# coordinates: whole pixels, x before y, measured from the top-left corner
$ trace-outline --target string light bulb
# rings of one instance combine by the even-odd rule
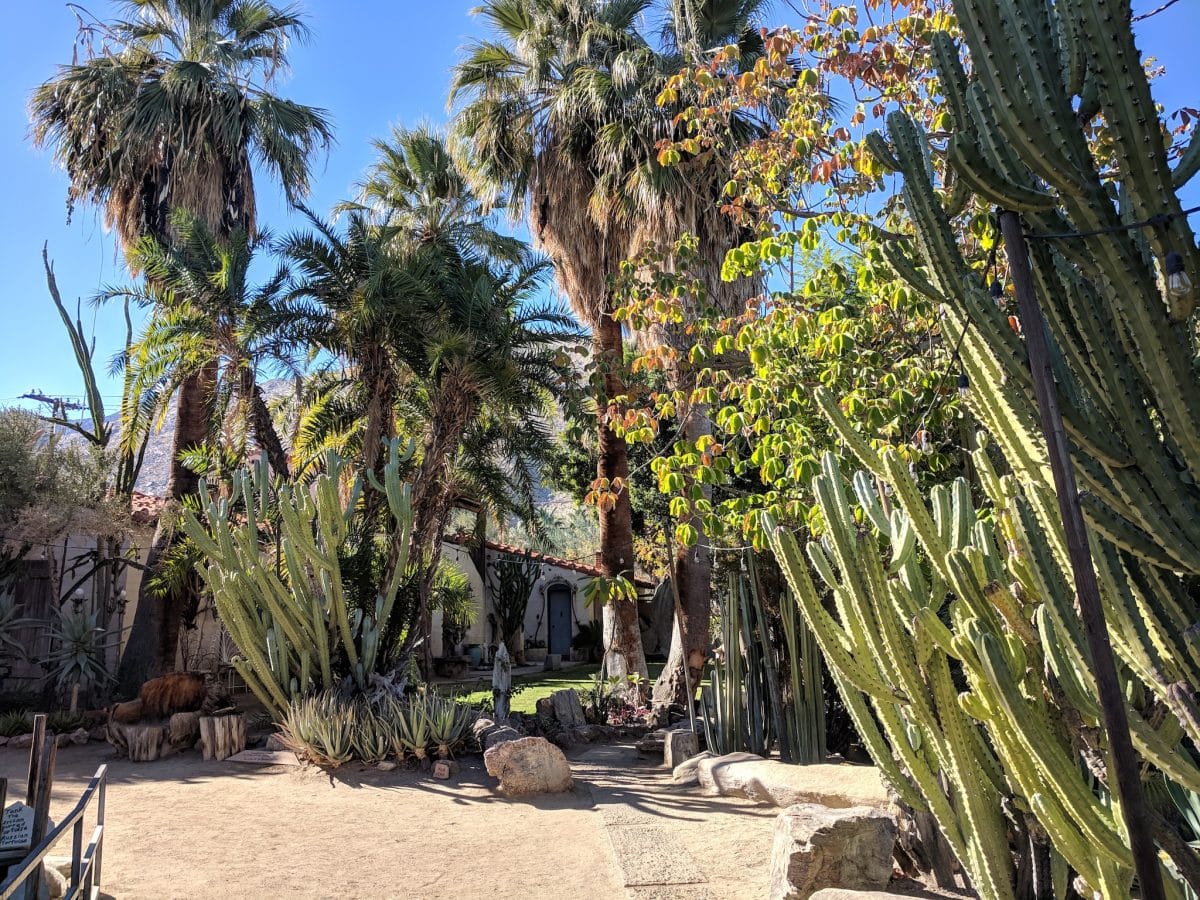
[[[1190,294],[1192,290],[1192,283],[1186,271],[1183,257],[1179,252],[1172,251],[1167,253],[1164,262],[1164,266],[1167,279],[1167,289],[1172,296],[1184,297]]]
[[[998,306],[1002,305],[1004,295],[1002,286],[998,278],[993,278],[993,279],[990,285],[990,295],[996,304]]]
[[[957,382],[957,386],[960,399],[966,400],[969,394],[970,384],[969,379],[965,371],[960,371]]]

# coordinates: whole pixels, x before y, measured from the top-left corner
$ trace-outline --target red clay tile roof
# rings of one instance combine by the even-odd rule
[[[134,523],[140,525],[148,525],[156,523],[159,516],[166,503],[166,498],[146,494],[139,492],[133,492],[131,499],[131,515]]]
[[[575,560],[560,558],[529,549],[488,540],[485,543],[486,548],[498,552],[519,555],[526,555],[545,564],[595,577],[602,575],[603,571],[599,566]],[[445,541],[463,546],[468,546],[475,543],[475,535],[461,533],[445,537]],[[635,577],[635,584],[642,587],[652,587],[655,583],[641,574]]]

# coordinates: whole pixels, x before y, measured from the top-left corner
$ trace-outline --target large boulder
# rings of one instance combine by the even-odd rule
[[[771,900],[808,900],[818,891],[825,888],[877,891],[886,888],[892,875],[892,854],[897,832],[896,824],[886,811],[868,806],[834,809],[817,804],[806,803],[791,806],[780,815],[776,822],[771,860],[770,893]]]
[[[572,783],[570,768],[562,751],[544,738],[536,737],[527,737],[508,741],[489,748],[484,755],[485,768],[489,774],[499,779],[501,791],[508,796],[522,796],[547,793],[561,793],[571,789]]]
[[[550,698],[553,715],[560,727],[567,729],[587,724],[578,693],[572,689],[564,689],[553,693]]]
[[[833,808],[865,806],[883,809],[888,805],[887,792],[878,770],[871,766],[817,764],[798,766],[765,759],[754,754],[738,752],[702,760],[697,767],[698,780],[703,792],[710,795],[741,797],[780,807],[787,807],[802,803],[814,803]]]

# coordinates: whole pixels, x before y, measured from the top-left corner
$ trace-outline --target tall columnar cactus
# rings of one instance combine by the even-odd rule
[[[201,483],[202,519],[185,510],[183,529],[206,556],[199,572],[214,597],[218,613],[242,655],[232,660],[235,668],[262,702],[278,717],[285,715],[290,701],[312,691],[338,687],[347,677],[362,691],[383,661],[380,643],[405,576],[412,521],[410,486],[401,482],[400,472],[412,449],[401,452],[399,439],[391,442],[382,484],[369,473],[370,489],[384,493],[393,521],[392,556],[372,609],[351,609],[344,590],[339,554],[350,533],[364,484],[356,477],[343,495],[347,463],[335,453],[327,454],[325,471],[309,485],[285,484],[272,492],[265,463],[234,475],[233,496],[242,502],[235,508],[229,499],[215,499]]]
[[[1040,482],[1022,488],[1015,475],[998,476],[985,449],[972,454],[988,502],[978,511],[966,480],[936,487],[926,501],[895,453],[876,454],[843,417],[828,393],[817,397],[829,419],[867,471],[856,474],[850,496],[835,457],[828,455],[814,485],[824,527],[823,537],[802,550],[791,533],[767,522],[771,543],[871,755],[906,804],[930,812],[982,897],[1013,898],[1012,822],[1031,835],[1046,835],[1060,863],[1053,867],[1063,889],[1064,861],[1104,898],[1129,898],[1132,862],[1121,816],[1094,791],[1093,779],[1104,772],[1105,748],[1099,737],[1096,693],[1065,567],[1053,549],[1063,538],[1044,525],[1035,508],[1048,500]],[[1144,760],[1190,791],[1200,787],[1200,770],[1178,745],[1184,733],[1176,721],[1149,722],[1131,705],[1134,744]],[[889,484],[894,492],[880,499],[876,483]],[[822,602],[825,592],[832,593],[832,612]]]
[[[1200,167],[1200,139],[1170,167],[1165,136],[1131,31],[1129,0],[954,0],[970,71],[958,46],[942,34],[932,44],[953,124],[949,141],[933,143],[903,112],[888,117],[888,141],[873,135],[870,148],[882,163],[904,175],[904,201],[916,240],[888,245],[887,258],[914,288],[944,304],[949,342],[962,341],[962,359],[971,384],[970,410],[994,437],[1029,506],[1024,518],[1046,539],[1029,543],[1043,585],[1066,591],[1068,570],[1022,338],[1010,324],[1005,300],[990,297],[985,272],[962,253],[955,219],[969,200],[1020,214],[1027,235],[1071,452],[1094,545],[1093,553],[1112,641],[1129,688],[1145,715],[1133,715],[1134,739],[1144,757],[1173,778],[1183,777],[1146,729],[1148,719],[1165,722],[1155,734],[1200,740],[1195,690],[1200,681],[1200,653],[1195,642],[1200,564],[1200,376],[1196,365],[1195,294],[1172,294],[1163,282],[1166,259],[1173,252],[1195,282],[1200,264],[1195,238],[1177,194]],[[1067,677],[1060,688],[1073,706],[1088,714],[1096,701],[1088,683]],[[1072,620],[1064,615],[1054,631],[1082,674],[1087,659],[1066,630]],[[1101,777],[1107,772],[1102,752],[1094,761]]]
[[[944,304],[951,341],[963,341],[962,357],[972,385],[970,408],[995,438],[1020,482],[1040,487],[1029,496],[1044,527],[1056,514],[1043,489],[1051,485],[1022,340],[1008,324],[1008,310],[992,299],[982,273],[967,264],[956,240],[954,217],[968,196],[1021,214],[1028,233],[1041,305],[1046,313],[1063,413],[1089,527],[1104,539],[1095,553],[1116,650],[1123,664],[1200,740],[1194,692],[1200,678],[1200,655],[1191,636],[1198,617],[1194,596],[1200,569],[1200,396],[1194,324],[1195,295],[1177,296],[1165,290],[1160,273],[1168,253],[1180,253],[1185,271],[1200,273],[1200,254],[1176,192],[1200,169],[1200,140],[1194,140],[1173,171],[1168,163],[1164,135],[1132,36],[1128,0],[958,0],[955,4],[972,65],[970,77],[951,38],[940,34],[932,44],[955,127],[946,147],[946,183],[935,179],[928,138],[901,112],[888,117],[890,145],[877,135],[870,143],[880,161],[904,174],[904,200],[915,230],[915,246],[889,245],[890,261],[915,288]],[[1098,126],[1103,140],[1088,140]],[[1061,561],[1062,543],[1051,545]]]

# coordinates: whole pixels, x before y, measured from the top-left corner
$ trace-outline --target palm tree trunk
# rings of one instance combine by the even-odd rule
[[[607,479],[609,486],[619,483],[624,486],[614,494],[614,502],[599,505],[601,569],[606,578],[624,577],[633,583],[635,571],[632,525],[632,510],[628,486],[629,471],[627,443],[607,424],[607,411],[611,399],[625,393],[620,371],[623,364],[623,338],[620,326],[606,310],[594,330],[593,342],[595,355],[603,370],[604,393],[598,400],[598,479]],[[646,677],[647,671],[642,643],[637,601],[628,599],[609,599],[603,609],[605,644],[605,668],[610,676],[623,676],[633,673]]]
[[[211,423],[211,406],[217,371],[215,362],[180,384],[176,404],[177,412],[167,496],[173,503],[160,514],[142,578],[134,618],[118,669],[118,691],[125,696],[133,696],[144,682],[174,669],[177,655],[180,623],[188,598],[181,592],[173,592],[164,597],[155,596],[149,589],[150,578],[157,571],[175,536],[177,523],[175,506],[185,497],[198,492],[199,476],[181,462],[182,453],[205,443]]]
[[[672,571],[677,584],[676,625],[672,630],[672,640],[667,662],[653,689],[652,701],[655,709],[672,704],[686,705],[694,700],[694,693],[700,683],[711,640],[712,552],[699,517],[691,516],[680,521],[696,528],[701,537],[695,547],[675,546]],[[683,420],[682,435],[692,446],[702,436],[712,432],[711,421],[703,408],[694,407],[689,410],[679,410]],[[711,486],[704,485],[705,497],[711,499]],[[685,680],[683,669],[685,662],[689,669]],[[693,697],[688,697],[688,685],[693,692]]]
[[[288,478],[290,473],[289,459],[280,439],[272,416],[263,396],[261,388],[255,381],[252,374],[247,370],[243,375],[242,393],[249,407],[250,422],[256,442],[266,456],[272,470],[281,477]]]
[[[450,404],[435,403],[431,411],[431,426],[426,440],[420,467],[414,477],[412,498],[413,520],[409,560],[418,566],[418,604],[411,614],[407,643],[411,646],[421,640],[421,666],[423,675],[428,679],[432,674],[433,661],[431,640],[432,622],[432,589],[440,556],[440,544],[445,523],[453,497],[449,469],[450,459],[475,411],[474,403],[467,402],[465,392],[457,392],[453,386],[443,385],[438,391]]]

